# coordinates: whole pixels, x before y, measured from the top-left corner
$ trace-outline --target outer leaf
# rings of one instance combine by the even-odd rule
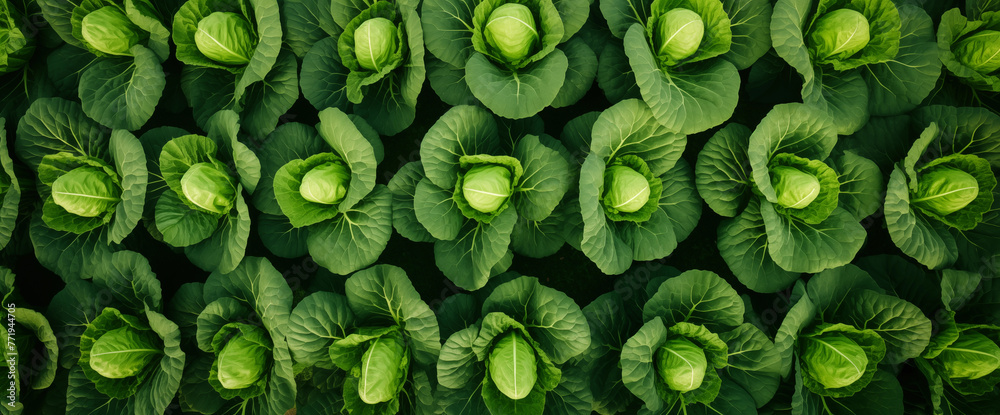
[[[452,197],[452,192],[437,187],[425,177],[418,182],[414,191],[414,213],[417,220],[433,238],[440,240],[453,240],[458,236],[466,222],[476,222],[465,219]]]
[[[739,77],[735,66],[726,60],[717,60],[704,63],[698,70],[682,73],[661,70],[653,56],[641,25],[633,25],[624,39],[625,50],[643,98],[649,105],[656,119],[670,130],[688,134],[700,132],[721,124],[732,115],[738,101]]]
[[[320,265],[334,273],[345,275],[365,267],[375,262],[386,247],[392,232],[392,195],[384,186],[378,185],[373,192],[350,210],[332,219],[309,227],[307,245],[314,260]],[[339,255],[328,255],[334,251]]]
[[[292,53],[288,49],[279,54],[273,67],[267,73],[262,81],[250,84],[246,87],[244,108],[241,114],[243,127],[254,137],[263,137],[273,131],[279,120],[292,106],[297,98],[299,89],[296,62]],[[222,107],[215,110],[226,109]]]
[[[886,361],[891,364],[896,364],[920,355],[926,347],[931,335],[931,323],[917,307],[903,300],[888,295],[876,293],[872,291],[863,291],[843,312],[843,317],[858,327],[865,329],[871,329],[877,332],[885,339],[887,348]]]
[[[482,304],[482,315],[499,312],[523,324],[532,339],[538,343],[537,347],[541,349],[555,364],[560,365],[583,352],[590,346],[590,330],[585,316],[573,299],[561,292],[540,284],[535,277],[521,277],[497,286]]]
[[[415,196],[417,184],[424,178],[422,165],[419,161],[406,163],[397,171],[388,184],[388,188],[393,196],[392,208],[393,206],[392,218],[393,226],[400,235],[415,242],[430,242],[434,240],[433,236],[423,226],[417,219],[415,211]]]
[[[914,210],[909,203],[909,191],[906,184],[906,179],[902,169],[896,167],[893,171],[889,180],[885,203],[886,222],[893,241],[904,253],[931,269],[940,269],[946,267],[955,262],[957,258],[957,246],[954,238],[945,226],[938,221],[932,220]]]
[[[736,216],[749,200],[752,189],[749,161],[746,151],[751,131],[743,125],[731,123],[712,136],[699,154],[695,168],[695,174],[698,192],[712,210],[723,216],[732,217]]]
[[[764,220],[760,212],[761,206],[757,198],[752,198],[748,206],[738,217],[721,222],[718,231],[718,249],[724,259],[741,283],[756,292],[775,292],[787,287],[800,277],[800,273],[787,271],[774,262],[769,252],[768,236]]]
[[[294,228],[286,216],[277,215],[261,214],[258,218],[257,223],[261,241],[270,252],[277,256],[284,258],[295,258],[304,256],[308,254],[307,240],[309,228]]]
[[[338,294],[326,292],[318,292],[308,296],[295,306],[290,315],[286,332],[289,348],[297,363],[323,368],[332,369],[333,365],[329,358],[329,348],[332,343],[344,338],[354,327],[354,315],[350,308],[345,297]]]
[[[650,297],[643,308],[643,320],[648,321],[656,317],[660,317],[665,326],[672,326],[681,322],[685,322],[704,326],[713,332],[720,332],[743,324],[743,314],[742,301],[734,289],[719,276],[709,271],[692,270],[667,280],[661,284],[655,294]]]
[[[660,176],[672,169],[679,158],[687,142],[686,137],[657,122],[655,118],[655,111],[640,100],[626,100],[614,105],[603,112],[593,124],[590,151],[603,159],[606,163],[623,155],[635,155],[644,160],[654,176]]]
[[[196,244],[185,247],[185,254],[195,265],[206,270],[229,272],[236,268],[242,260],[245,253],[251,225],[248,208],[242,196],[236,197],[235,214],[231,213],[223,219],[221,225],[211,237]]]
[[[560,108],[569,106],[578,102],[590,89],[594,82],[598,68],[598,60],[596,55],[584,41],[579,39],[573,39],[564,44],[561,49],[566,55],[568,63],[566,78],[558,94],[551,104],[552,108]],[[583,0],[562,0],[554,2],[557,8],[562,7],[568,7],[576,3],[583,3]],[[578,8],[571,9],[567,12],[578,14],[581,10],[589,13],[590,7],[583,6]],[[569,30],[564,34],[564,39],[568,39]],[[584,15],[584,19],[580,21],[581,26],[586,19]]]
[[[886,62],[867,66],[863,75],[868,86],[870,99],[869,106],[871,115],[877,116],[897,115],[913,109],[930,94],[940,73],[940,60],[935,55],[935,41],[933,24],[927,13],[917,6],[904,4],[897,7],[902,24],[899,51],[893,59]]]
[[[658,376],[653,359],[658,348],[666,341],[667,331],[661,319],[657,317],[646,322],[635,335],[630,338],[622,348],[621,366],[622,370],[622,381],[629,390],[645,403],[645,407],[651,411],[660,411],[665,403],[658,393]]]
[[[420,364],[432,367],[437,361],[441,346],[437,319],[427,304],[423,302],[403,270],[390,265],[378,265],[355,274],[344,283],[348,301],[360,323],[369,324],[398,324],[405,332],[408,345],[411,349],[415,360]]]
[[[79,95],[86,115],[111,128],[137,130],[142,127],[152,115],[162,95],[166,82],[159,58],[153,51],[137,44],[130,51],[133,57],[119,57],[100,59],[83,71],[79,85]]]
[[[60,152],[68,152],[75,155],[93,157],[108,161],[110,132],[104,129],[100,125],[86,117],[79,104],[58,98],[43,98],[32,103],[27,112],[18,124],[17,136],[20,138],[14,143],[17,156],[36,172],[43,156]]]
[[[570,173],[570,164],[561,154],[567,152],[561,143],[547,136],[540,137],[531,135],[519,139],[512,155],[520,161],[524,169],[524,174],[513,196],[513,202],[520,217],[534,221],[540,221],[549,216],[563,198],[570,185],[569,179]]]
[[[724,0],[722,6],[731,20],[732,42],[730,50],[722,57],[734,64],[738,70],[743,70],[748,68],[768,51],[771,45],[770,27],[771,23],[772,7],[769,2],[761,0]]]
[[[508,252],[511,232],[517,219],[515,210],[507,209],[488,224],[467,220],[453,240],[439,240],[434,244],[435,262],[438,267],[450,280],[463,289],[475,290],[484,286],[493,273],[493,269]]]
[[[116,170],[120,174],[122,188],[121,201],[115,209],[115,215],[108,233],[109,241],[113,243],[121,243],[131,232],[137,224],[143,213],[144,208],[146,187],[148,178],[147,163],[141,144],[132,134],[120,130],[112,131],[110,146]]]
[[[512,73],[505,69],[496,66],[480,53],[473,54],[466,65],[466,79],[474,96],[493,112],[502,117],[517,119],[531,117],[552,104],[564,83],[568,66],[568,59],[561,50],[557,49],[533,65]]]
[[[866,231],[848,211],[838,208],[825,220],[815,225],[810,225],[788,216],[784,216],[776,212],[773,205],[766,201],[761,201],[761,212],[767,233],[768,249],[771,257],[780,268],[795,272],[817,272],[849,263],[861,248],[866,236]]]

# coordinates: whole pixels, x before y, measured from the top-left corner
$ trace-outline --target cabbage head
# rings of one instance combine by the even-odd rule
[[[777,195],[777,203],[782,206],[787,208],[800,209],[807,207],[810,203],[816,199],[820,192],[821,186],[818,179],[813,175],[790,166],[778,166],[771,170],[772,185]]]
[[[655,38],[656,44],[656,50],[658,57],[669,65],[674,65],[691,56],[697,51],[705,35],[705,25],[702,17],[695,12],[685,8],[677,8],[669,11],[658,19]]]
[[[92,218],[108,212],[113,212],[114,206],[118,203],[121,190],[116,178],[103,168],[91,166],[80,166],[57,178],[52,184],[52,197],[53,201],[68,212],[78,216]]]
[[[227,213],[233,206],[237,191],[232,179],[222,166],[208,162],[193,164],[183,175],[180,181],[182,191],[188,202],[206,211],[218,214]]]
[[[370,405],[397,399],[401,389],[408,375],[407,369],[410,358],[408,349],[401,334],[397,330],[392,334],[374,339],[368,347],[361,359],[361,375],[358,381],[358,392],[362,401]]]
[[[802,341],[805,345],[804,350],[800,358],[804,365],[809,365],[809,375],[815,380],[827,388],[833,389],[846,387],[858,381],[865,373],[869,360],[864,350],[855,342],[842,334],[836,333],[831,333],[813,337],[807,337]]]
[[[634,213],[647,204],[650,198],[650,184],[646,177],[632,168],[624,165],[616,165],[607,169],[604,175],[605,185],[604,202],[605,208],[613,212]]]
[[[956,341],[944,349],[935,359],[942,369],[940,373],[948,379],[957,380],[964,379],[973,380],[982,378],[995,372],[1000,368],[1000,347],[996,342],[980,332],[973,330],[965,330]]]
[[[115,5],[109,5],[101,8],[84,16],[82,20],[81,35],[90,46],[102,52],[112,55],[131,55],[130,49],[144,40],[149,34],[143,31],[130,20],[126,16],[121,8]]]
[[[679,337],[667,341],[661,345],[656,355],[656,364],[657,372],[665,383],[673,390],[683,393],[699,389],[704,379],[708,365],[705,353],[698,345],[683,337]]]
[[[487,366],[492,380],[498,389],[509,398],[515,400],[525,398],[533,389],[537,380],[537,367],[535,351],[531,345],[518,332],[510,332],[495,343],[489,357]]]
[[[258,327],[241,325],[239,331],[229,340],[218,354],[213,365],[217,372],[217,380],[222,387],[228,389],[240,389],[247,388],[257,383],[266,372],[270,359],[271,344],[264,330]]]
[[[378,72],[383,68],[396,52],[397,47],[397,29],[393,22],[383,17],[377,17],[363,21],[354,32],[354,50],[359,64],[365,69]]]
[[[511,181],[512,177],[511,171],[504,166],[492,165],[479,165],[469,170],[465,175],[462,182],[462,195],[472,208],[480,212],[490,214],[501,208],[512,194],[513,188]]]
[[[90,367],[101,376],[112,379],[121,379],[139,375],[158,356],[163,354],[160,347],[156,344],[158,340],[152,332],[125,326],[105,332],[93,344],[90,351]]]
[[[856,54],[866,47],[870,40],[870,30],[869,23],[866,17],[858,11],[844,8],[835,10],[825,14],[815,22],[812,29],[807,36],[807,45],[817,61],[822,62],[846,59]]]
[[[347,192],[348,185],[350,181],[350,172],[347,167],[341,163],[335,162],[328,162],[310,169],[303,177],[300,188],[300,193],[304,199],[316,203],[330,205],[337,204],[343,199]]]
[[[954,213],[964,208],[977,198],[979,191],[979,183],[972,175],[958,168],[943,166],[938,168],[930,170],[919,178],[918,189],[911,200],[915,205],[939,215],[944,216]]]
[[[515,3],[506,3],[495,9],[491,13],[484,28],[484,35],[487,43],[504,58],[509,61],[515,62],[527,57],[538,49],[540,40],[538,30],[531,10],[526,5]]]
[[[198,50],[208,58],[225,65],[232,65],[236,66],[245,65],[250,62],[257,43],[257,37],[251,24],[244,16],[230,12],[214,12],[199,20],[194,38]]]

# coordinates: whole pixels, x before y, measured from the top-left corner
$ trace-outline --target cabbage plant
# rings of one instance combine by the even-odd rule
[[[320,121],[315,128],[295,123],[284,124],[269,136],[258,152],[261,158],[262,178],[254,195],[254,206],[264,213],[258,223],[262,241],[271,252],[283,257],[293,258],[308,254],[320,265],[337,274],[347,275],[375,262],[384,249],[392,232],[392,195],[385,186],[375,184],[376,166],[383,156],[382,144],[375,130],[360,117],[347,115],[334,107],[320,112]],[[333,256],[329,252],[341,252]]]
[[[971,19],[962,14],[957,7],[943,13],[937,32],[938,54],[945,67],[952,74],[975,89],[990,92],[1000,92],[1000,57],[996,54],[998,45],[1000,45],[1000,11],[991,11],[983,13],[977,18]]]
[[[80,104],[59,98],[48,98],[35,101],[18,124],[18,139],[15,143],[16,154],[38,177],[38,192],[43,205],[33,216],[30,230],[31,240],[40,263],[66,280],[93,277],[110,258],[111,253],[121,249],[119,244],[132,232],[142,215],[148,175],[142,143],[126,130],[107,130],[86,116]]]
[[[181,348],[181,340],[177,325],[162,314],[162,297],[160,284],[144,256],[130,251],[121,251],[113,254],[108,262],[102,263],[92,282],[79,280],[71,282],[55,296],[47,314],[57,337],[60,365],[69,371],[65,410],[67,414],[164,413],[177,394],[187,356]]]
[[[244,257],[250,230],[250,213],[242,191],[253,192],[260,177],[260,162],[251,150],[236,139],[240,126],[238,116],[233,111],[220,111],[208,121],[208,135],[190,134],[178,128],[164,127],[151,130],[141,137],[150,170],[155,178],[147,195],[147,226],[155,237],[170,246],[184,249],[187,258],[200,268],[210,271],[232,272]]]
[[[176,58],[185,64],[181,77],[181,87],[199,126],[208,130],[208,120],[220,110],[232,110],[241,115],[242,125],[253,137],[264,137],[276,127],[279,117],[289,110],[298,97],[297,61],[289,50],[282,50],[282,31],[278,3],[273,0],[188,0],[182,4],[173,17],[172,38],[176,46]]]
[[[67,45],[49,55],[49,76],[55,80],[58,88],[70,91],[73,98],[79,98],[84,112],[102,125],[115,129],[138,130],[150,119],[160,100],[166,85],[166,78],[162,65],[170,56],[170,44],[169,17],[174,11],[168,3],[144,0],[92,0],[81,2],[61,0],[38,0],[39,4],[46,20]]]
[[[203,285],[186,286],[182,293],[188,297],[180,300],[185,306],[171,304],[172,311],[197,312],[194,329],[197,349],[192,351],[179,392],[179,402],[184,412],[260,414],[283,414],[294,407],[296,390],[291,357],[284,333],[288,325],[292,298],[291,290],[281,275],[266,258],[247,257],[230,273],[213,272]]]
[[[920,355],[928,345],[931,335],[931,322],[916,305],[885,292],[868,273],[853,265],[847,265],[814,275],[807,283],[797,282],[792,291],[793,305],[782,322],[775,339],[775,344],[782,354],[782,376],[793,375],[796,396],[806,413],[836,414],[829,408],[842,408],[857,414],[903,413],[903,392],[896,377],[878,366],[895,365]]]
[[[997,150],[995,146],[1000,118],[985,109],[932,106],[920,109],[913,114],[913,124],[922,130],[904,158],[893,167],[888,183],[885,200],[885,218],[892,241],[905,253],[930,269],[940,269],[956,265],[964,269],[978,271],[984,258],[996,255],[995,243],[997,236],[993,230],[1000,217],[995,210],[997,179],[994,169],[997,164]]]
[[[343,407],[340,413],[363,414],[432,413],[435,408],[431,393],[441,341],[436,317],[427,304],[423,302],[403,270],[389,265],[378,265],[355,273],[345,281],[346,296],[321,290],[306,297],[292,310],[286,335],[295,362],[302,366],[312,367],[309,393],[300,389],[299,414],[329,413]]]
[[[889,116],[902,114],[915,108],[930,94],[940,73],[940,60],[935,56],[933,23],[927,13],[917,5],[905,4],[897,5],[891,0],[852,1],[847,0],[782,0],[775,3],[771,31],[774,51],[802,77],[801,98],[804,103],[813,105],[831,114],[837,121],[837,133],[852,134],[863,126],[871,116]]]
[[[853,259],[864,243],[867,233],[859,222],[879,209],[882,177],[874,162],[850,152],[833,152],[837,142],[837,121],[816,107],[796,103],[776,105],[753,130],[732,122],[712,136],[699,154],[695,171],[698,190],[710,208],[720,215],[732,218],[723,221],[718,228],[718,245],[720,253],[738,279],[750,289],[760,292],[774,292],[788,287],[803,273],[813,273],[847,264]]]
[[[512,259],[512,231],[519,220],[541,221],[550,216],[568,190],[571,173],[568,152],[560,142],[544,134],[516,134],[503,137],[492,114],[480,107],[458,106],[450,109],[429,130],[420,145],[421,161],[404,166],[388,184],[394,196],[394,226],[401,235],[415,241],[434,241],[435,262],[444,275],[461,288],[473,290],[483,287],[490,277],[506,270]]]
[[[6,323],[13,325],[14,333],[12,337],[7,330],[0,331],[0,342],[6,346],[8,353],[16,353],[18,359],[14,367],[7,366],[8,389],[5,396],[14,396],[14,403],[6,402],[0,408],[0,414],[11,415],[20,415],[26,411],[25,402],[29,408],[32,402],[39,402],[43,396],[43,390],[51,387],[56,377],[58,366],[59,351],[56,337],[47,318],[42,314],[26,306],[20,294],[15,288],[15,274],[8,268],[0,266],[0,295],[3,304],[18,304],[14,317],[15,321]]]
[[[716,274],[708,271],[692,270],[666,279],[652,278],[645,292],[652,294],[642,307],[641,319],[644,323],[634,322],[638,327],[627,339],[618,351],[607,352],[620,357],[620,375],[622,384],[643,403],[640,413],[685,413],[700,406],[708,412],[729,413],[762,406],[774,397],[780,381],[781,358],[774,344],[760,328],[744,321],[745,308],[743,300],[731,286]]]
[[[738,100],[740,77],[737,71],[748,68],[770,48],[769,23],[771,19],[771,3],[761,0],[610,0],[599,4],[614,38],[622,39],[624,50],[619,42],[605,48],[601,55],[602,79],[619,79],[610,89],[605,81],[602,86],[609,97],[622,94],[614,90],[630,88],[637,83],[642,98],[649,106],[656,119],[668,129],[685,134],[697,133],[719,125],[732,116]]]
[[[650,108],[640,100],[625,100],[603,111],[589,127],[585,124],[573,124],[574,133],[590,143],[582,143],[586,156],[580,171],[578,206],[580,213],[573,213],[579,218],[567,240],[577,247],[606,274],[621,274],[635,261],[648,261],[666,257],[692,232],[701,214],[701,204],[695,193],[690,166],[680,158],[688,138],[659,124]]]
[[[19,207],[21,200],[21,184],[15,171],[14,164],[9,152],[7,144],[5,119],[0,118],[0,167],[3,167],[0,171],[0,204],[0,250],[4,249],[11,240],[19,219]]]
[[[356,114],[369,121],[381,135],[395,135],[410,126],[415,119],[417,100],[425,79],[424,48],[423,31],[420,17],[417,13],[418,2],[412,1],[340,2],[335,4],[313,0],[293,0],[285,3],[283,11],[285,23],[288,28],[286,41],[302,62],[301,82],[304,96],[318,110],[333,107]]]
[[[437,59],[428,63],[431,86],[447,104],[456,105],[480,102],[492,112],[502,117],[514,119],[528,118],[548,107],[563,107],[578,102],[592,85],[597,69],[597,56],[583,40],[573,38],[587,20],[591,8],[585,0],[539,0],[517,1],[493,0],[431,0],[423,3],[421,11],[427,48]]]
[[[591,343],[589,326],[583,313],[573,300],[563,293],[540,284],[536,278],[506,274],[499,279],[509,280],[498,285],[478,304],[468,296],[443,310],[451,314],[450,320],[466,319],[467,326],[451,334],[444,343],[437,364],[437,379],[439,384],[434,398],[447,414],[509,414],[590,413],[592,406],[586,386],[587,373],[567,362],[585,351]],[[483,316],[476,321],[471,320],[478,315]]]

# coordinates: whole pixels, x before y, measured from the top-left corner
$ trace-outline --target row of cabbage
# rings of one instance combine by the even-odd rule
[[[274,131],[256,152],[239,140],[239,116],[227,109],[210,118],[207,135],[192,134],[175,127],[155,127],[137,138],[127,131],[102,129],[73,102],[51,97],[34,102],[20,122],[14,151],[37,177],[17,172],[9,155],[2,154],[6,176],[2,228],[6,239],[15,238],[9,253],[30,242],[38,261],[68,281],[90,277],[141,233],[182,252],[205,271],[231,272],[244,257],[253,225],[267,250],[283,259],[307,256],[335,274],[346,275],[377,262],[394,231],[415,242],[433,242],[436,266],[459,287],[474,291],[510,267],[515,253],[541,259],[568,245],[581,251],[607,275],[621,274],[635,262],[666,258],[694,230],[702,213],[702,200],[724,219],[718,227],[718,250],[739,281],[756,292],[775,292],[789,287],[804,273],[814,273],[851,263],[866,241],[867,227],[884,225],[900,250],[930,269],[991,270],[1000,242],[1000,218],[995,203],[1000,117],[983,108],[926,106],[907,115],[871,121],[855,136],[838,138],[835,119],[813,106],[797,103],[776,105],[753,129],[733,122],[711,135],[692,168],[681,156],[688,138],[661,126],[646,103],[631,99],[569,121],[558,140],[545,134],[539,118],[511,122],[476,106],[454,106],[438,119],[420,142],[420,160],[406,164],[385,185],[376,183],[376,167],[385,153],[378,133],[362,118],[331,108],[320,112],[316,127],[288,122]],[[261,213],[252,224],[250,205]]]
[[[789,309],[781,324],[765,324],[748,299],[713,272],[662,267],[647,273],[635,290],[609,292],[582,308],[574,300],[528,276],[505,272],[476,293],[451,295],[434,311],[422,300],[401,268],[379,264],[344,279],[330,276],[294,292],[266,258],[248,257],[231,273],[214,273],[203,283],[186,283],[169,301],[161,296],[160,284],[143,256],[122,250],[91,281],[75,280],[55,296],[45,315],[19,307],[17,338],[4,332],[4,340],[16,343],[22,362],[13,378],[17,405],[3,405],[2,413],[135,414],[191,413],[296,414],[557,414],[624,413],[815,414],[992,413],[1000,397],[1000,316],[995,281],[970,272],[951,270],[929,273],[897,256],[871,256],[797,282],[786,299]],[[4,303],[19,300],[11,272],[3,268]],[[901,378],[916,392],[905,399]]]

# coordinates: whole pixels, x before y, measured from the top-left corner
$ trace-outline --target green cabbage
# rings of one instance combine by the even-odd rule
[[[777,203],[783,207],[795,209],[802,209],[806,207],[817,198],[821,190],[821,186],[818,179],[813,175],[802,171],[793,167],[785,166],[777,166],[771,169],[771,181],[777,195]]]
[[[511,173],[507,167],[492,165],[475,166],[465,174],[462,186],[462,194],[472,208],[482,213],[491,213],[499,210],[512,194]]]
[[[533,14],[529,8],[521,4],[513,3],[507,3],[495,9],[490,15],[484,30],[484,35],[488,44],[509,61],[517,61],[526,57],[535,51],[539,42],[539,35]]]
[[[983,30],[957,42],[953,48],[953,51],[957,59],[963,64],[974,70],[983,74],[989,74],[1000,69],[1000,31],[992,30]]]
[[[488,367],[492,381],[503,394],[512,399],[523,399],[533,390],[538,377],[536,371],[536,358],[534,350],[530,344],[517,332],[511,332],[496,342],[489,356]]]
[[[88,14],[82,18],[81,34],[84,39],[91,47],[105,53],[115,55],[130,55],[131,47],[141,42],[145,36],[145,32],[130,21],[119,6],[108,5]]]
[[[938,167],[920,176],[918,183],[918,189],[915,196],[911,199],[911,203],[934,212],[943,216],[959,211],[975,200],[979,192],[978,182],[975,177],[964,171],[951,167]]]
[[[849,338],[839,333],[830,333],[822,335],[804,338],[805,347],[801,357],[802,361],[809,369],[808,374],[815,380],[827,388],[832,389],[846,387],[861,379],[864,374],[869,361],[866,353],[858,344]]]
[[[207,211],[215,213],[225,213],[231,210],[236,197],[236,189],[229,175],[211,163],[199,163],[190,167],[181,178],[181,185],[184,196],[193,204]]]
[[[361,375],[359,379],[358,392],[360,397],[365,403],[373,405],[382,402],[386,402],[396,399],[400,388],[406,379],[407,375],[403,362],[409,359],[406,346],[401,335],[397,333],[375,339],[363,355],[361,363]]]
[[[227,343],[217,357],[218,380],[225,389],[241,389],[249,387],[258,381],[264,374],[268,367],[271,351],[264,345],[250,340],[246,334],[238,333]],[[254,336],[264,339],[265,335]],[[262,331],[259,327],[252,330]]]
[[[975,331],[967,331],[962,333],[958,339],[942,351],[936,358],[943,368],[943,375],[951,379],[978,379],[988,375],[1000,368],[1000,346],[983,334]]]
[[[219,63],[229,65],[244,65],[249,63],[257,43],[257,37],[251,24],[247,19],[237,13],[227,12],[213,12],[198,22],[197,31],[194,36],[196,45],[199,51],[208,58]]]
[[[303,176],[299,190],[302,197],[311,202],[330,205],[338,203],[343,199],[347,192],[348,185],[350,181],[350,172],[343,164],[336,162],[328,162],[313,168]]]
[[[700,15],[688,9],[682,8],[676,8],[658,17],[655,40],[658,45],[656,49],[658,56],[669,65],[673,65],[695,53],[700,45],[704,36],[705,25]]]
[[[839,9],[828,13],[819,18],[807,36],[807,44],[817,59],[821,61],[845,59],[859,52],[866,47],[870,39],[869,23],[865,16],[855,10],[847,9]]]
[[[153,359],[162,353],[152,336],[147,332],[141,332],[131,327],[123,327],[106,332],[98,338],[91,348],[89,365],[92,369],[102,376],[112,379],[120,379],[135,376],[145,369]]]
[[[630,213],[638,211],[648,202],[650,195],[650,187],[646,178],[641,174],[632,168],[624,165],[617,165],[606,169],[604,176],[605,185],[604,196],[604,205],[613,211]]]
[[[708,366],[707,359],[703,349],[686,338],[678,337],[667,341],[659,347],[655,357],[657,372],[670,389],[680,392],[688,392],[699,388],[703,382]]]
[[[397,50],[397,29],[390,20],[379,17],[364,21],[354,32],[355,50],[356,57],[360,66],[369,70],[380,71]]]
[[[95,217],[114,209],[115,204],[119,203],[120,190],[106,171],[100,168],[91,166],[80,166],[57,178],[52,185],[52,197],[54,202],[71,214],[84,217]]]

